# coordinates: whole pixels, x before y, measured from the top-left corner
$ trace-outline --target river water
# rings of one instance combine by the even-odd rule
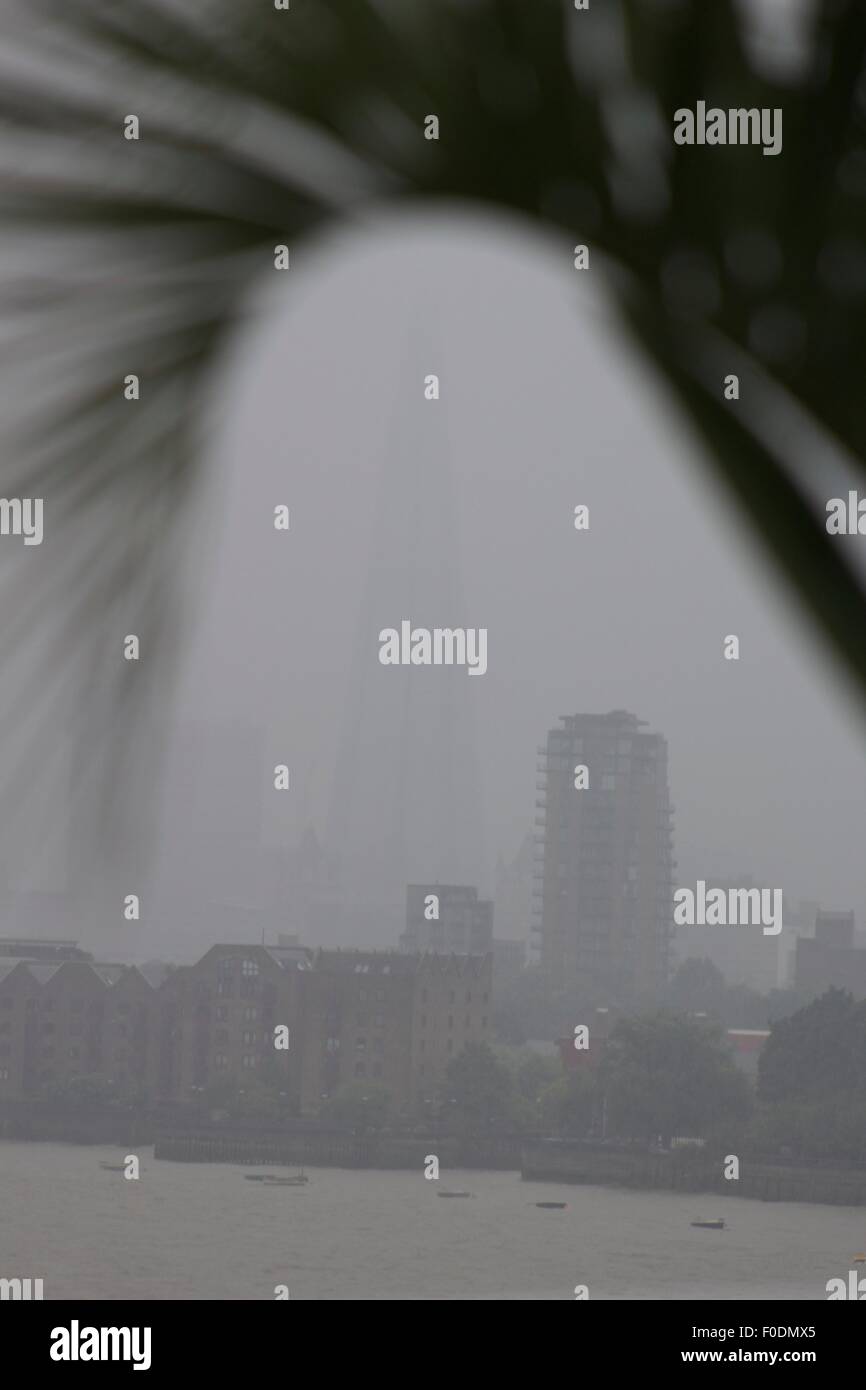
[[[590,1299],[824,1300],[827,1279],[846,1276],[854,1254],[866,1250],[866,1209],[771,1203],[690,1195],[525,1183],[514,1173],[447,1170],[436,1183],[422,1173],[311,1169],[305,1188],[269,1188],[244,1180],[240,1166],[182,1164],[153,1160],[151,1149],[140,1149],[141,1177],[137,1182],[99,1168],[100,1161],[122,1162],[123,1151],[69,1145],[2,1142],[0,1146],[0,1278],[43,1278],[45,1299],[273,1300],[277,1285],[287,1285],[291,1300],[574,1300],[576,1285],[587,1285]],[[720,1232],[690,1228],[690,1220],[724,1215],[729,1227]],[[438,1189],[469,1189],[472,1199],[440,1199]],[[567,1210],[539,1210],[535,1201],[566,1200]]]

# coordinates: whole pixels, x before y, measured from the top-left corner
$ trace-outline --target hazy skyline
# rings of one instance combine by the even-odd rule
[[[434,506],[428,476],[424,518],[408,515],[414,484],[390,508],[393,550],[377,555],[378,616],[364,609],[373,545],[385,545],[381,507],[382,470],[438,468],[453,489],[453,533],[440,539],[462,573],[460,615],[442,575],[427,574],[429,621],[488,627],[489,667],[483,679],[467,680],[464,672],[376,671],[379,690],[409,680],[415,701],[435,707],[446,683],[459,697],[467,785],[478,784],[475,851],[461,857],[455,876],[489,895],[497,853],[510,858],[533,823],[536,749],[561,714],[627,708],[668,738],[678,882],[748,873],[792,899],[813,898],[830,907],[852,906],[863,924],[862,825],[866,809],[862,720],[837,671],[749,543],[741,520],[703,471],[695,445],[621,335],[601,290],[601,270],[577,274],[566,239],[545,241],[456,210],[454,214],[391,217],[381,225],[299,248],[289,275],[265,285],[264,320],[241,336],[217,383],[211,403],[213,468],[187,539],[193,579],[179,662],[180,687],[153,712],[158,719],[255,733],[261,767],[230,797],[217,768],[199,768],[199,830],[215,834],[260,820],[263,846],[294,846],[308,823],[325,839],[332,809],[336,758],[359,695],[358,652],[375,668],[379,629],[413,616],[409,583],[419,575],[414,537],[424,532],[429,555]],[[449,878],[441,803],[430,821],[429,782],[446,752],[447,725],[429,727],[404,791],[409,832],[430,838],[430,868],[408,876]],[[202,943],[185,940],[181,904],[199,888],[174,837],[145,882],[135,953],[148,954],[147,881],[160,880],[178,912],[179,955]],[[351,814],[373,837],[382,818],[384,788],[357,786]],[[740,662],[722,660],[723,637],[735,632],[742,642]],[[273,764],[291,767],[292,791],[273,792]],[[424,401],[423,376],[434,371],[441,379],[441,400]],[[291,532],[273,531],[273,506],[291,506]],[[578,502],[590,506],[590,531],[575,532],[572,517]],[[80,935],[87,937],[87,903],[80,907]],[[41,870],[30,864],[27,877],[38,886]]]
[[[297,839],[307,819],[324,833],[339,735],[356,691],[349,682],[368,569],[381,473],[408,444],[405,420],[393,422],[411,385],[419,454],[430,456],[422,426],[449,448],[457,535],[443,538],[462,566],[465,614],[441,619],[489,628],[489,668],[483,679],[466,682],[465,703],[474,710],[486,856],[471,880],[489,893],[495,855],[515,853],[534,813],[535,749],[560,714],[625,707],[669,740],[679,883],[706,874],[749,873],[789,894],[864,911],[861,835],[866,796],[860,717],[839,676],[746,538],[744,525],[699,467],[697,447],[665,408],[655,386],[619,334],[594,277],[572,272],[569,246],[536,241],[465,216],[393,218],[380,230],[342,237],[298,255],[286,289],[273,295],[267,322],[243,342],[221,380],[221,495],[209,510],[212,565],[192,639],[178,716],[262,726],[271,745],[262,770],[265,840]],[[406,616],[406,584],[394,573],[394,597],[363,637],[374,664],[378,630]],[[269,791],[271,766],[288,761],[296,791],[280,796]],[[289,536],[271,533],[272,508],[280,501],[292,506]],[[419,688],[466,677],[422,668],[408,675]],[[393,540],[395,556],[404,557],[415,522],[409,515]],[[741,660],[724,662],[721,647],[728,632],[740,635]],[[440,375],[441,401],[423,400],[425,373]],[[573,507],[590,506],[590,531],[574,532]],[[424,800],[424,769],[416,769],[415,795]]]

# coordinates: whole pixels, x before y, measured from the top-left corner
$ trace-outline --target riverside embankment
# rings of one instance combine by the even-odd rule
[[[667,1152],[648,1152],[633,1148],[587,1144],[576,1141],[539,1140],[526,1143],[522,1148],[521,1170],[523,1178],[529,1180],[676,1192],[711,1192],[720,1195],[761,1200],[859,1206],[866,1205],[866,1171],[742,1158],[737,1179],[725,1179],[723,1157],[708,1156],[698,1149],[677,1149]]]

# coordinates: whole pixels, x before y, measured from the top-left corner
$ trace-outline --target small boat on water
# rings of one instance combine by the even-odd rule
[[[693,1228],[697,1228],[719,1230],[725,1229],[726,1224],[724,1218],[716,1218],[702,1221],[693,1221],[690,1223]]]
[[[308,1177],[302,1174],[283,1176],[271,1174],[243,1174],[244,1178],[249,1181],[259,1182],[267,1186],[290,1186],[294,1187],[306,1185],[309,1181]]]
[[[568,1204],[565,1202],[543,1201],[534,1203],[536,1207],[544,1209],[566,1209]]]
[[[457,1191],[443,1190],[445,1191],[439,1191],[437,1195],[441,1198],[469,1198],[475,1195],[470,1192],[461,1190]]]

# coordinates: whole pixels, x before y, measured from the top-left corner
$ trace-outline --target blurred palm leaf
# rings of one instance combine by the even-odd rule
[[[78,637],[99,721],[144,685],[118,673],[116,622],[165,652],[172,601],[172,541],[200,459],[195,403],[258,278],[273,272],[273,250],[384,199],[469,197],[555,230],[567,256],[574,241],[586,240],[630,329],[702,439],[706,457],[864,695],[866,595],[847,548],[826,534],[820,502],[826,459],[836,452],[862,474],[866,448],[864,299],[866,295],[866,6],[834,0],[817,3],[799,71],[782,79],[757,64],[731,0],[594,0],[587,13],[559,0],[293,0],[289,12],[252,0],[28,0],[5,16],[11,63],[0,87],[5,338],[1,342],[7,398],[6,495],[44,496],[51,530],[64,536],[64,559],[30,580],[6,624],[16,632],[57,603]],[[784,153],[769,159],[756,150],[674,147],[671,115],[699,99],[724,107],[784,108]],[[120,386],[127,370],[142,376],[143,399],[131,415]],[[732,369],[740,375],[741,402],[723,401],[722,378]],[[121,138],[128,112],[142,120],[139,143]],[[441,119],[439,143],[422,138],[428,113]],[[819,442],[803,460],[804,419]]]

